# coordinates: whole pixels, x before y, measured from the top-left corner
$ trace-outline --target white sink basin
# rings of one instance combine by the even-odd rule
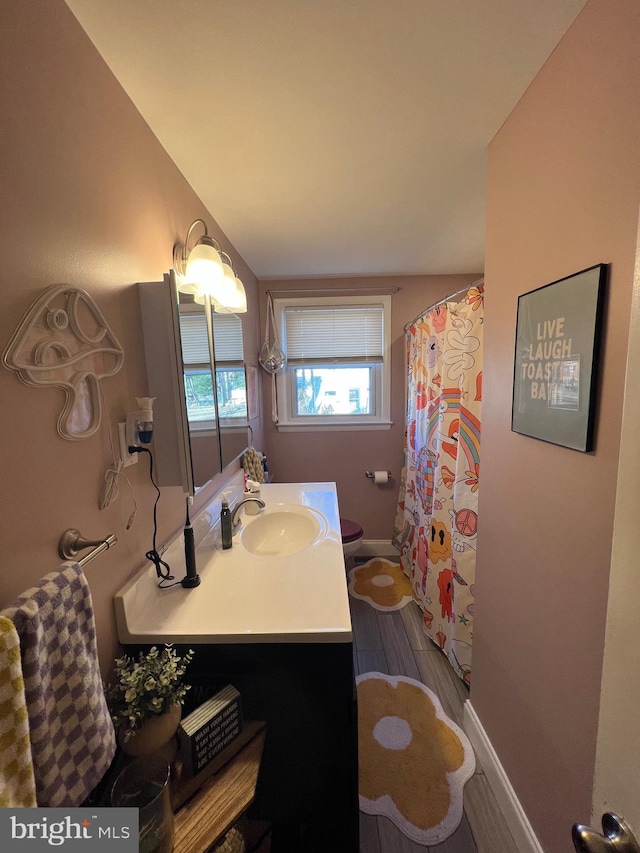
[[[155,566],[148,562],[115,594],[115,609],[119,640],[125,644],[177,643],[182,644],[305,643],[344,643],[352,640],[349,604],[335,483],[263,484],[260,492],[267,505],[258,515],[246,515],[246,507],[241,510],[242,523],[230,549],[222,549],[217,521],[220,515],[221,495],[217,495],[194,519],[197,545],[196,557],[201,583],[197,588],[184,588],[180,583],[159,589]],[[177,579],[185,572],[183,537],[176,537],[163,554]],[[241,470],[224,486],[231,501],[238,501],[243,493],[243,474]]]
[[[251,553],[260,556],[289,556],[324,539],[328,529],[327,519],[318,511],[309,507],[297,505],[292,506],[274,505],[264,510],[257,516],[248,521],[240,536],[243,547]]]

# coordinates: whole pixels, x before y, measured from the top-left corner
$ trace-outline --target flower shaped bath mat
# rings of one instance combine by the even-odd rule
[[[390,611],[399,610],[412,600],[412,591],[410,582],[402,570],[399,564],[380,557],[376,557],[361,565],[350,570],[348,587],[350,595],[355,598],[364,600],[371,606],[380,611]]]
[[[359,761],[359,799],[361,812],[388,817],[403,834],[418,844],[429,846],[439,844],[453,833],[459,824],[463,813],[463,786],[475,771],[475,757],[470,743],[462,730],[446,716],[438,699],[424,684],[404,676],[390,676],[377,672],[370,672],[357,677]]]

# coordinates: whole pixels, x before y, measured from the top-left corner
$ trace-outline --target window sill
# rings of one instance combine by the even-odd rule
[[[288,422],[275,424],[278,431],[287,432],[322,431],[359,431],[388,430],[393,426],[393,422],[389,421],[372,421],[361,423],[320,423],[316,422],[312,423],[294,423]]]
[[[248,421],[245,419],[233,421],[228,419],[221,419],[220,424],[220,429],[225,431],[225,433],[236,433],[240,434],[248,428]]]

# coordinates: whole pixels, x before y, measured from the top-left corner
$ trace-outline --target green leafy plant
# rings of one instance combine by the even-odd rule
[[[123,730],[125,741],[149,719],[167,712],[174,705],[184,703],[184,697],[190,686],[182,683],[182,678],[195,652],[191,649],[181,658],[171,644],[166,644],[161,651],[155,645],[146,653],[140,652],[137,659],[127,655],[115,660],[115,670],[118,682],[109,688],[107,698],[112,720],[116,728]]]

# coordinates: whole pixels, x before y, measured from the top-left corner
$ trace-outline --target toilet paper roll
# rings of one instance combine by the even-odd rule
[[[379,484],[384,484],[388,483],[389,479],[389,475],[388,471],[374,471],[374,483]]]

